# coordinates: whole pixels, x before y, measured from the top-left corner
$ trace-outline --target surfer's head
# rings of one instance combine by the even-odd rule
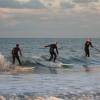
[[[16,44],[16,47],[19,47],[19,44]]]
[[[92,39],[88,38],[87,37],[86,42],[91,42],[91,40]]]

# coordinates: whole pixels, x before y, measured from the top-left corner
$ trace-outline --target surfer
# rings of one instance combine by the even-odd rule
[[[92,39],[87,39],[85,43],[85,47],[84,48],[85,52],[85,56],[88,57],[90,57],[90,53],[89,48],[90,47],[94,48],[93,47],[91,40]]]
[[[12,50],[12,54],[13,64],[15,64],[15,59],[17,59],[20,65],[22,65],[19,57],[19,52],[21,57],[22,55],[20,47],[19,49],[19,44],[16,44],[16,48],[15,46]]]
[[[58,54],[60,53],[58,53],[57,42],[54,44],[52,44],[44,46],[45,47],[49,47],[50,49],[49,48],[50,56],[49,61],[53,60],[54,63],[56,59]],[[56,51],[55,52],[55,50],[56,50]]]

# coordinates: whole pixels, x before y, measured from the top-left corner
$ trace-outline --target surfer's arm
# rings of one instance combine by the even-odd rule
[[[93,46],[91,42],[90,41],[90,45],[93,49]]]
[[[56,46],[56,50],[57,54],[59,54],[58,49]]]
[[[45,45],[47,46],[43,46],[46,47],[50,47],[50,45]]]
[[[19,50],[20,56],[22,56],[22,53],[20,47]]]
[[[13,48],[11,52],[13,56],[14,53],[14,49]]]

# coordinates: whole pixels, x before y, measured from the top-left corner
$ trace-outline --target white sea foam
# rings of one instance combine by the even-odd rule
[[[4,96],[0,96],[0,100],[6,100],[6,98]]]
[[[6,60],[3,54],[1,52],[0,55],[0,70],[4,70],[9,68],[10,64],[10,62]]]

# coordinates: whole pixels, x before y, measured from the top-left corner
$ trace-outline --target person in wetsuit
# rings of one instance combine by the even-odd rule
[[[50,47],[49,52],[50,52],[50,56],[49,61],[53,60],[54,63],[57,57],[58,53],[57,43],[53,44],[51,44],[44,47]],[[56,51],[55,52],[55,50],[56,50]]]
[[[21,49],[20,51],[19,44],[16,44],[16,48],[15,46],[12,50],[12,54],[13,64],[15,64],[15,59],[17,59],[19,63],[19,65],[22,65],[19,57],[19,52],[22,57]]]
[[[90,54],[89,47],[92,47],[93,49],[93,46],[90,39],[88,39],[85,43],[85,49],[84,47],[85,53],[85,54],[86,57],[90,57]]]

